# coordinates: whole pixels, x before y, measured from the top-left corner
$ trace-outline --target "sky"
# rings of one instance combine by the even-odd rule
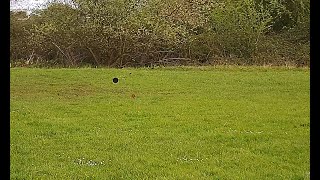
[[[48,2],[50,1],[48,0],[10,0],[10,10],[18,10],[22,9],[25,10],[29,10],[31,11],[32,9],[36,9],[44,7],[44,5]]]
[[[37,9],[41,9],[46,7],[46,5],[50,2],[56,1],[57,2],[70,2],[70,0],[10,0],[10,10],[22,10],[27,12],[27,14],[30,14],[33,10]]]

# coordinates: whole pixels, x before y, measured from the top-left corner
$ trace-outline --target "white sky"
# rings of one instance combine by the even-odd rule
[[[74,3],[69,3],[73,1],[71,0],[10,0],[10,10],[22,10],[27,12],[27,14],[30,14],[33,10],[38,9],[40,9],[45,8],[48,3],[53,2],[60,2],[69,4],[73,4]]]
[[[22,9],[27,10],[37,9],[42,7],[48,2],[50,1],[48,0],[10,0],[10,10]]]

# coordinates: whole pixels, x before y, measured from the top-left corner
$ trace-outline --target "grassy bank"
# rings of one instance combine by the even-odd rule
[[[214,68],[112,69],[61,69],[11,68],[11,90],[10,111],[11,121],[10,137],[11,179],[166,179],[309,179],[309,131],[309,107],[309,77],[310,73],[308,69],[289,68],[220,67]],[[119,84],[112,83],[112,77],[119,77]]]

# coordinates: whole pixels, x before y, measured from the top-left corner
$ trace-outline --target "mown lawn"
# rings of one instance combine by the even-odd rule
[[[11,68],[10,137],[11,179],[231,179],[309,179],[310,163],[309,153],[310,147],[309,134],[310,130],[309,69],[295,68],[245,67],[207,67],[197,68],[183,67],[185,68],[131,69],[94,69],[88,68],[70,69]],[[119,83],[113,84],[112,77],[119,77]]]

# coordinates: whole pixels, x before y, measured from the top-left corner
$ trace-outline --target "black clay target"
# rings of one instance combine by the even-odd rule
[[[112,79],[113,83],[118,83],[119,79],[115,77],[114,79],[113,77],[113,81]]]

